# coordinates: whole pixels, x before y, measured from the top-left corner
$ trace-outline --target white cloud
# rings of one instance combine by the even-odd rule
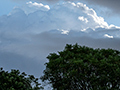
[[[51,8],[47,5],[44,5],[41,3],[34,2],[34,3],[30,1],[25,4],[27,4],[31,7],[35,7],[34,6],[39,8],[42,7],[43,7],[49,10]]]
[[[112,24],[109,26],[109,29],[113,29],[117,28],[120,29],[120,27],[116,26]]]
[[[86,30],[88,28],[92,28],[94,31],[97,28],[106,28],[110,29],[114,27],[109,26],[104,20],[104,18],[97,16],[96,12],[92,9],[88,7],[84,4],[82,3],[78,3],[66,2],[62,4],[57,4],[50,8],[48,5],[44,5],[41,3],[34,2],[28,1],[25,6],[20,8],[27,14],[27,18],[26,16],[24,17],[22,16],[23,19],[25,24],[21,23],[20,22],[17,26],[17,29],[20,25],[21,24],[23,24],[25,30],[29,30],[34,32],[39,33],[43,31],[47,31],[53,29],[58,29],[56,28],[67,30]],[[16,9],[15,9],[11,12],[17,13],[18,13],[18,11],[16,12]],[[7,21],[6,24],[10,22],[10,23],[13,21]],[[8,18],[11,20],[16,19],[14,18],[10,19],[11,17]],[[113,26],[116,28],[119,28],[115,26]],[[15,15],[21,16],[18,14]],[[17,21],[19,22],[19,18]],[[11,16],[13,16],[12,14]],[[13,27],[12,25],[11,27]]]
[[[61,34],[67,34],[68,36],[69,30],[63,30],[62,28],[61,32],[62,30]]]
[[[84,16],[79,16],[78,19],[85,22],[85,23],[89,23],[88,22],[87,18],[82,17]]]
[[[106,34],[105,33],[104,37],[111,38],[113,38],[113,36]]]
[[[97,32],[100,27],[100,29],[102,31],[97,34],[99,34],[100,33],[98,36],[102,36],[102,38],[104,34],[106,34],[106,30],[108,31],[107,33],[110,34],[111,34],[115,37],[120,37],[119,34],[118,29],[120,29],[120,27],[118,27],[114,25],[108,25],[107,22],[104,21],[104,18],[97,16],[96,12],[92,9],[88,7],[84,4],[82,3],[78,3],[66,2],[62,4],[57,4],[52,7],[48,10],[41,9],[46,6],[41,3],[34,2],[28,1],[25,6],[28,8],[20,7],[22,8],[14,8],[10,15],[8,16],[3,16],[0,18],[1,32],[4,32],[7,36],[9,33],[9,35],[14,33],[18,34],[29,33],[34,33],[36,34],[51,30],[56,29],[64,30],[60,33],[65,34],[70,34],[68,33],[71,30],[79,31],[83,31],[89,33],[93,32],[93,31]],[[117,31],[113,32],[111,32],[111,29],[117,29]],[[23,12],[27,12],[27,16],[25,13]],[[39,7],[39,9],[37,8],[34,7]],[[7,26],[7,27],[4,26],[8,25]],[[69,31],[65,31],[68,30],[70,30]],[[101,32],[102,32],[103,32],[102,35]]]
[[[24,11],[27,15],[31,13],[33,13],[39,10],[46,11],[50,10],[50,9],[49,5],[44,5],[44,4],[30,1],[29,2],[25,2],[27,3],[23,6],[18,8],[21,8],[23,11],[24,9]]]

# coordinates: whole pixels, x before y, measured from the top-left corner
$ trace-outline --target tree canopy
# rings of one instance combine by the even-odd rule
[[[46,68],[44,71],[44,75],[41,77],[42,81],[48,81],[49,84],[52,84],[53,89],[58,90],[119,90],[120,88],[120,52],[116,50],[110,49],[95,49],[84,46],[81,46],[77,44],[73,45],[69,44],[67,44],[64,50],[56,53],[53,53],[49,54],[47,58],[48,58],[49,62],[46,63]]]
[[[24,73],[26,72],[20,73],[20,71],[18,70],[12,69],[11,72],[5,71],[4,71],[2,67],[0,70],[0,90],[38,90],[43,89],[43,88],[39,82],[38,81],[39,79],[34,77],[33,75],[28,75]]]

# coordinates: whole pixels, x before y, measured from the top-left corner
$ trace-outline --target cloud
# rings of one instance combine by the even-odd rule
[[[84,16],[79,16],[78,19],[85,22],[86,23],[90,22],[88,21],[87,18],[82,17]]]
[[[110,26],[105,22],[103,17],[101,17],[97,16],[96,12],[92,9],[86,6],[85,4],[81,3],[75,3],[67,2],[62,4],[56,5],[48,9],[48,8],[45,7],[47,6],[40,3],[34,2],[27,2],[25,6],[25,7],[20,8],[18,7],[13,9],[9,16],[4,16],[4,18],[8,18],[6,23],[5,20],[1,20],[5,23],[1,23],[4,25],[11,24],[6,27],[12,30],[16,30],[17,28],[22,30],[22,31],[26,31],[29,30],[29,31],[39,33],[43,31],[54,29],[75,30],[81,30],[85,29],[90,28],[94,29],[99,27],[106,28],[110,28]],[[48,4],[47,7],[49,7]],[[20,23],[23,22],[25,23]],[[21,30],[17,30],[20,31],[21,31]],[[20,28],[18,28],[19,26]],[[3,29],[2,27],[1,29]],[[21,15],[23,16],[20,16]],[[19,19],[20,18],[22,19]]]
[[[117,14],[119,14],[120,13],[119,9],[120,7],[119,2],[120,4],[120,0],[84,0],[87,1],[89,4],[103,6],[109,8],[107,9],[113,10],[111,11]]]
[[[115,13],[119,15],[120,13],[119,9],[120,7],[119,2],[120,4],[120,0],[98,0],[100,1],[96,0],[63,0],[66,1],[76,1],[85,2],[85,1],[90,4],[93,5],[97,5],[95,6],[99,5],[100,7],[98,8],[101,8],[101,6],[106,7],[108,9],[107,12],[109,10],[110,15],[111,13],[112,15],[112,12],[114,12],[115,15]],[[52,2],[53,3],[54,2],[58,2],[62,0],[44,0],[42,1]],[[110,14],[110,11],[113,11],[111,12]],[[39,1],[41,0],[36,0]],[[105,8],[104,7],[104,9],[105,9]]]
[[[25,56],[18,54],[14,53],[16,52],[10,53],[12,52],[6,52],[0,51],[0,60],[1,64],[0,62],[0,67],[2,67],[6,70],[10,71],[12,69],[18,69],[22,72],[25,72],[30,75],[35,75],[36,77],[40,77],[40,75],[44,72],[42,72],[44,68],[43,62],[44,64],[45,62],[41,60],[40,62],[37,61],[33,58],[29,58]],[[42,59],[41,57],[40,59]]]
[[[29,2],[25,3],[29,5],[29,7],[34,7],[39,8],[43,7],[47,9],[48,10],[51,8],[47,5],[44,5],[41,3],[34,2],[34,3],[30,1]]]
[[[82,3],[76,3],[68,2],[60,4],[57,4],[49,9],[44,4],[35,2],[30,2],[28,1],[24,7],[15,7],[12,12],[8,15],[1,16],[0,19],[0,62],[1,60],[0,66],[7,68],[5,69],[14,68],[25,70],[27,73],[34,74],[37,76],[40,76],[42,71],[44,68],[44,63],[47,61],[46,58],[49,53],[56,52],[62,50],[65,46],[67,44],[73,44],[77,43],[81,45],[84,45],[95,48],[111,48],[115,49],[120,50],[120,28],[115,26],[116,25],[109,25],[105,22],[103,17],[101,17],[97,16],[96,12],[91,8]]]
[[[107,34],[105,34],[104,37],[112,38],[114,37]]]
[[[62,30],[61,34],[65,34],[68,35],[69,31],[67,30],[63,30],[62,28],[61,32]]]
[[[49,5],[45,5],[41,3],[34,2],[30,1],[27,2],[23,5],[20,7],[14,7],[17,8],[21,8],[25,13],[25,14],[29,15],[28,14],[35,12],[39,10],[46,11],[50,10],[50,9]]]

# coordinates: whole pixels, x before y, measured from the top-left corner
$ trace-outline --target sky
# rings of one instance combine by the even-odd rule
[[[119,12],[120,4],[119,6],[120,1],[118,0],[98,0],[100,1],[94,0],[72,0],[70,1],[76,2],[83,2],[83,3],[88,5],[88,6],[93,8],[97,13],[98,15],[104,17],[104,18],[107,22],[109,24],[113,24],[119,26],[120,26],[119,20],[120,22],[120,15],[119,17],[120,11]],[[11,12],[14,7],[19,6],[24,6],[22,5],[29,1],[31,0],[2,0],[1,1],[0,5],[0,9],[1,13],[0,11],[0,16],[3,15],[9,14]],[[32,0],[32,1],[36,2],[40,2],[45,3],[51,5],[51,3],[53,3],[52,5],[60,2],[60,3],[64,1],[62,0]],[[70,0],[63,0],[65,1],[69,1]]]
[[[120,1],[118,0],[70,0],[72,1],[64,0],[65,1],[57,0],[22,0],[1,0],[0,7],[0,67],[2,67],[6,70],[14,69],[18,69],[27,73],[28,74],[32,74],[36,76],[36,77],[40,77],[42,75],[43,71],[45,68],[44,63],[49,61],[45,58],[51,53],[52,53],[63,50],[66,44],[73,44],[78,43],[78,44],[83,46],[83,45],[94,48],[106,48],[104,49],[110,48],[118,50],[120,50],[120,15],[119,17],[120,12],[119,10],[120,6],[119,5]]]

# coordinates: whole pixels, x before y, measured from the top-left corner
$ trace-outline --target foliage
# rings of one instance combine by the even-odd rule
[[[116,50],[110,49],[95,49],[83,46],[81,46],[77,44],[73,45],[69,45],[67,44],[64,50],[57,53],[52,53],[47,57],[49,60],[49,62],[44,65],[46,65],[46,69],[44,71],[44,75],[41,77],[42,81],[47,81],[51,84],[52,84],[53,89],[58,90],[119,90],[120,88],[120,52]]]
[[[32,75],[28,75],[24,73],[26,72],[21,73],[19,72],[21,71],[12,69],[11,72],[5,71],[3,69],[2,67],[0,70],[0,90],[39,90],[44,88],[41,86],[39,85],[42,85],[38,82],[38,78],[36,78]]]

